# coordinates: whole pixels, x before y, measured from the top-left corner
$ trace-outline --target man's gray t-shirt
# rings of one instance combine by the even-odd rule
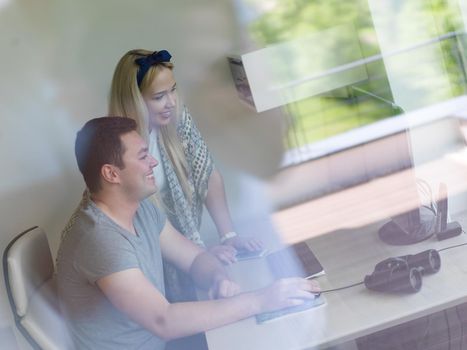
[[[132,268],[140,268],[145,277],[164,295],[164,282],[159,237],[166,221],[164,214],[155,208],[150,201],[144,200],[137,211],[134,222],[137,235],[132,234],[118,225],[98,208],[92,201],[85,207],[80,209],[73,226],[62,242],[58,253],[57,268],[58,289],[61,308],[68,320],[71,335],[78,349],[148,349],[155,350],[164,348],[164,341],[130,319],[112,305],[97,286],[96,281],[101,278],[110,274]]]

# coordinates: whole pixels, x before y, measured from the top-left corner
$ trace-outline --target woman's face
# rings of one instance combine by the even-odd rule
[[[143,94],[143,98],[149,111],[149,122],[152,128],[156,128],[168,124],[175,116],[177,101],[177,96],[176,83],[171,69],[167,68],[162,68],[158,73],[147,90]]]

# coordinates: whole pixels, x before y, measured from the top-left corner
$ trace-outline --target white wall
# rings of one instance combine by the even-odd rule
[[[205,1],[188,2],[180,0],[161,1],[143,0],[132,2],[123,0],[77,1],[51,0],[0,0],[0,45],[2,49],[2,63],[0,67],[0,157],[1,161],[0,186],[0,246],[2,250],[14,235],[33,225],[41,225],[48,233],[53,252],[57,250],[59,233],[79,199],[83,184],[75,164],[73,148],[75,134],[85,120],[106,114],[107,94],[112,72],[121,55],[131,48],[166,49],[173,53],[178,83],[216,158],[220,163],[258,175],[269,175],[280,161],[281,145],[279,115],[274,111],[257,115],[239,103],[232,84],[225,58],[226,54],[241,49],[243,45],[237,41],[243,35],[237,26],[236,18],[229,1]],[[8,326],[11,319],[3,283],[0,283],[0,329]]]

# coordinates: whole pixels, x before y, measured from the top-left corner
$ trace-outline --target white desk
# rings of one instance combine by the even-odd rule
[[[439,273],[424,277],[421,291],[415,294],[393,295],[369,291],[362,285],[339,291],[325,294],[326,305],[278,319],[266,324],[258,325],[253,317],[206,333],[209,349],[214,350],[258,350],[323,348],[341,343],[410,320],[459,304],[467,301],[467,246],[441,252],[442,267]],[[326,270],[326,275],[318,278],[323,290],[347,285],[362,281],[365,275],[371,273],[375,264],[386,257],[417,253],[430,248],[438,249],[457,244],[467,242],[467,235],[463,234],[457,237],[439,242],[434,237],[414,245],[398,247],[384,244],[377,236],[377,231],[382,222],[357,229],[337,231],[307,240]],[[239,262],[231,268],[232,276],[246,289],[253,289],[267,285],[272,279],[264,260]],[[463,226],[467,228],[467,213],[460,219],[455,217]]]

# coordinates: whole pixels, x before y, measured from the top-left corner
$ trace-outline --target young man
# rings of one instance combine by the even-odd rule
[[[136,131],[136,124],[131,118],[105,117],[91,120],[78,132],[75,147],[77,162],[91,195],[91,202],[76,214],[73,226],[60,244],[57,263],[59,296],[62,309],[68,320],[72,336],[78,349],[163,349],[165,341],[201,332],[263,312],[299,304],[306,300],[314,297],[313,292],[319,291],[315,283],[302,279],[287,279],[278,281],[270,287],[254,292],[239,294],[239,287],[228,279],[222,266],[217,259],[192,243],[175,230],[160,211],[146,198],[156,192],[157,188],[152,170],[158,163],[148,152],[148,147]],[[162,265],[162,257],[191,275],[197,285],[208,290],[213,300],[170,304],[164,296],[164,283]]]

